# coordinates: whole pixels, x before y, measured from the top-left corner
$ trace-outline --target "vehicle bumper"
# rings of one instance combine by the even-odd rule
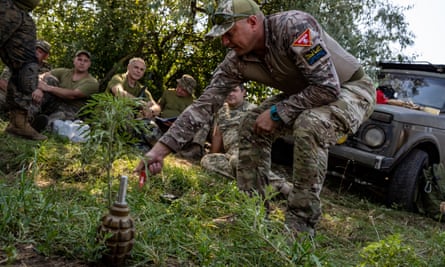
[[[383,171],[387,170],[393,165],[394,159],[380,155],[371,153],[354,148],[348,146],[342,145],[337,145],[329,148],[329,153],[330,157],[341,158],[339,159],[348,160],[354,162],[355,164],[359,164],[365,167],[371,168],[376,170]]]

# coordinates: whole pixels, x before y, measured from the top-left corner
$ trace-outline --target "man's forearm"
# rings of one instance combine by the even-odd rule
[[[8,81],[3,79],[0,79],[0,90],[5,91],[7,90]]]

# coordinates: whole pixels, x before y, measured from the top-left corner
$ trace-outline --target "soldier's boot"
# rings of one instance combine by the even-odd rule
[[[41,134],[31,127],[30,123],[28,121],[27,111],[21,110],[15,110],[10,113],[10,121],[8,125],[5,130],[5,132],[22,137],[33,140],[46,140],[47,138],[46,136]]]
[[[33,128],[38,132],[40,133],[46,129],[48,125],[49,120],[48,116],[47,116],[43,114],[38,114],[40,115],[35,116],[31,123],[32,128]]]

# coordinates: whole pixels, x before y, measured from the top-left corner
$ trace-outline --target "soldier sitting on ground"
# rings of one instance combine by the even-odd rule
[[[146,135],[146,141],[152,146],[173,123],[178,116],[192,103],[195,97],[193,93],[197,84],[194,78],[191,75],[185,74],[179,79],[177,79],[177,84],[176,88],[171,88],[163,92],[163,94],[158,102],[161,108],[160,116],[156,120],[156,124],[152,128],[149,134]],[[200,159],[204,153],[204,148],[210,129],[210,122],[197,131],[192,141],[187,144],[182,151],[178,151],[177,155],[189,159]]]
[[[38,62],[38,70],[39,74],[47,72],[51,70],[51,66],[47,61],[50,53],[51,45],[47,42],[43,40],[36,40],[36,50],[35,54],[37,58]],[[8,82],[12,74],[10,69],[6,66],[3,71],[0,75],[0,110],[3,112],[5,108],[6,100],[6,93]],[[47,122],[41,122],[39,116],[35,117],[32,117],[30,122],[32,127],[35,128],[39,125]]]
[[[32,95],[34,102],[39,104],[40,112],[40,116],[47,118],[49,127],[56,120],[73,120],[78,119],[78,112],[86,102],[89,96],[99,91],[99,82],[88,72],[91,65],[91,54],[85,50],[77,51],[73,60],[73,69],[63,68],[57,68],[45,73],[39,83],[38,88],[34,91]],[[41,131],[45,128],[41,125]]]
[[[134,99],[138,98],[141,105],[141,109],[140,113],[142,118],[152,119],[160,114],[160,106],[154,101],[152,96],[150,92],[139,82],[144,75],[146,69],[146,65],[144,59],[137,57],[133,57],[135,58],[130,59],[125,73],[115,74],[107,84],[106,92],[112,93],[114,96],[121,97],[134,98]]]
[[[201,160],[201,166],[206,169],[222,175],[228,178],[236,180],[236,167],[238,160],[238,148],[239,130],[241,119],[245,112],[256,107],[256,105],[250,103],[245,99],[246,91],[243,85],[241,84],[231,91],[227,97],[223,107],[219,109],[214,118],[214,124],[211,142],[210,153],[203,156]],[[271,171],[269,177],[270,182],[274,189],[286,196],[291,189],[292,185]]]

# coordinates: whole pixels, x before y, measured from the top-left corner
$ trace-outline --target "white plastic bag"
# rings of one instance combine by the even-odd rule
[[[85,142],[88,140],[89,136],[89,125],[85,124],[80,120],[70,121],[72,120],[61,121],[63,120],[55,120],[52,125],[53,131],[62,136],[64,136],[71,140],[73,142]]]

